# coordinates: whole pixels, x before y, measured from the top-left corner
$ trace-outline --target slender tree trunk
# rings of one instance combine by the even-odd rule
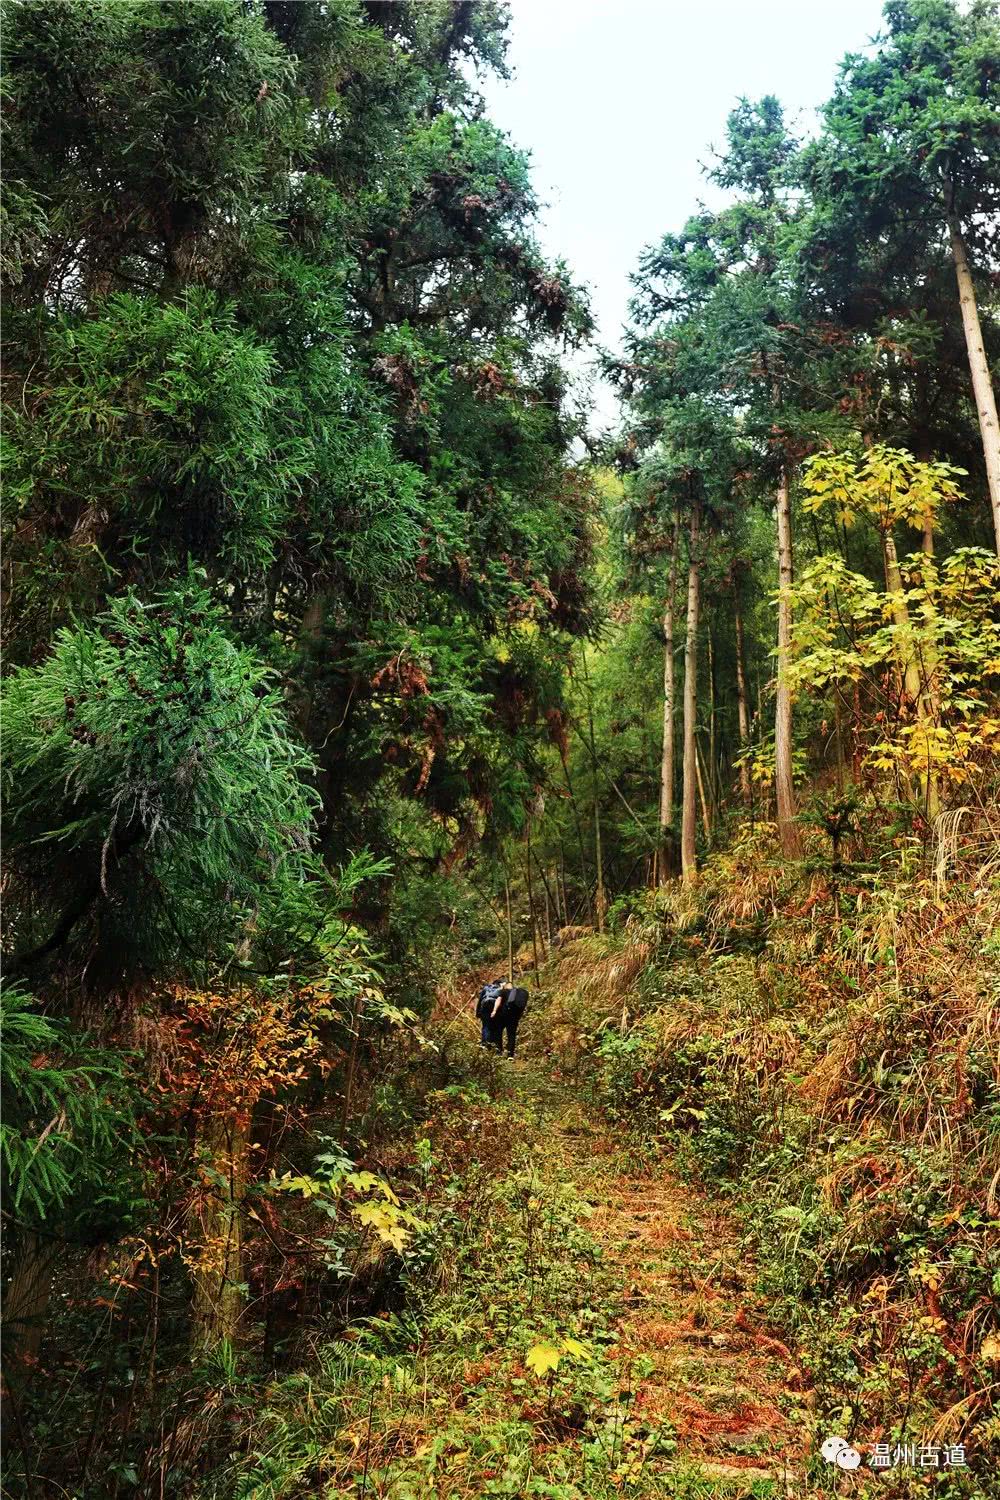
[[[530,817],[527,822],[526,837],[526,881],[531,929],[531,933],[534,975],[537,982],[539,968],[537,935],[531,864],[532,855],[531,848]]]
[[[1000,427],[993,384],[984,346],[972,274],[960,225],[956,216],[951,214],[948,221],[958,287],[960,305],[974,395],[978,414],[987,476],[997,552],[1000,556]]]
[[[924,698],[927,716],[936,728],[941,723],[941,711],[938,655],[933,646],[928,644],[926,658],[921,664],[921,675],[924,691]],[[928,817],[935,817],[940,810],[940,802],[937,776],[931,776],[928,801]],[[933,518],[929,518],[925,524],[922,537],[922,549],[926,557],[932,558],[934,554]]]
[[[241,1113],[210,1118],[201,1137],[206,1169],[201,1190],[191,1210],[191,1234],[200,1247],[194,1271],[193,1324],[193,1347],[197,1350],[211,1349],[223,1340],[234,1340],[243,1303],[243,1203],[248,1178],[249,1158],[249,1121]]]
[[[699,799],[706,842],[711,839],[712,831],[712,821],[709,803],[707,799],[702,757],[696,741],[696,776]]]
[[[928,518],[925,522],[922,533],[922,550],[926,556],[932,557],[934,553],[933,518]]]
[[[512,981],[514,977],[513,952],[513,932],[511,908],[510,883],[508,874],[505,866],[504,880],[507,938],[507,950],[508,954],[507,979]]]
[[[697,759],[696,754],[697,679],[697,642],[699,619],[701,498],[693,502],[690,523],[684,689],[683,694],[683,767],[681,845],[682,880],[686,885],[697,881],[696,838]]]
[[[347,1134],[356,1068],[360,1044],[362,1012],[362,1004],[360,996],[356,996],[351,1015],[351,1048],[348,1061],[341,1116],[341,1139],[345,1140]]]
[[[592,695],[586,659],[585,647],[581,645],[581,658],[587,693],[588,726],[590,750],[593,767],[594,784],[593,793],[596,887],[595,903],[597,932],[603,934],[606,909],[600,813],[600,785],[598,773],[598,761],[594,728]]]
[[[708,763],[705,768],[707,789],[713,809],[717,804],[718,761],[717,742],[715,661],[713,636],[710,624],[706,630],[707,644],[708,690]]]
[[[680,515],[675,511],[672,539],[669,581],[663,619],[664,647],[663,676],[663,731],[661,761],[659,823],[659,843],[654,864],[654,878],[658,878],[660,884],[666,883],[672,871],[673,860],[668,853],[674,812],[675,749],[674,743],[675,691],[674,628],[678,565]]]
[[[726,779],[731,771],[731,764],[725,728],[720,715],[718,738],[718,757],[716,766],[714,788],[714,807],[717,813],[722,809],[726,801]]]
[[[747,690],[744,661],[744,628],[738,590],[734,588],[734,611],[736,658],[736,674],[738,721],[741,757],[740,764],[740,790],[744,802],[749,806],[751,799],[751,787],[749,767],[744,758],[749,745],[749,720]]]
[[[777,823],[782,852],[786,858],[794,859],[800,855],[800,841],[797,823],[792,766],[792,697],[788,674],[791,640],[791,606],[790,591],[793,581],[793,564],[790,489],[787,464],[783,464],[776,496],[776,509],[779,579],[776,705],[775,712],[775,786]]]
[[[586,908],[589,917],[590,925],[594,925],[594,910],[590,895],[590,885],[586,867],[585,850],[581,820],[570,775],[567,754],[560,743],[559,750],[564,776],[571,805],[577,837],[581,866],[580,873]]]
[[[592,744],[585,741],[585,747],[588,751],[595,771],[600,773],[611,790],[621,803],[628,816],[647,837],[653,840],[653,836],[646,827],[634,810],[618,784],[611,775],[594,748],[596,741]]]
[[[606,906],[605,895],[601,827],[599,803],[599,782],[595,771],[594,788],[594,832],[595,842],[596,888],[595,900],[597,931],[603,934]]]
[[[536,853],[535,858],[536,868],[541,878],[544,898],[544,909],[545,923],[544,932],[545,949],[547,957],[551,952],[553,932],[552,907],[552,894],[545,868]]]
[[[554,909],[556,922],[558,926],[558,887],[556,883],[554,896],[545,867],[539,857],[536,850],[533,854],[536,870],[541,880],[544,896],[545,927],[544,932],[547,943],[547,952],[551,950],[553,933],[552,914]]]

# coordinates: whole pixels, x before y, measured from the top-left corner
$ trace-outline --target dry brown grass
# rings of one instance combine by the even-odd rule
[[[880,1125],[892,1134],[962,1152],[961,1127],[973,1109],[967,1075],[969,1056],[994,1059],[994,1083],[1000,1087],[1000,998],[991,962],[981,951],[983,938],[1000,922],[998,893],[954,897],[944,909],[928,898],[926,884],[871,899],[858,915],[851,966],[858,989],[857,999],[831,1009],[836,1022],[831,1041],[801,1084],[800,1092],[823,1117],[842,1121],[878,1118]],[[906,1093],[890,1106],[885,1082],[892,1070],[908,1070]]]
[[[549,998],[544,1010],[534,1016],[536,1044],[555,1055],[564,1071],[575,1072],[588,1056],[593,1037],[608,1026],[626,1026],[634,1003],[637,982],[651,963],[659,946],[661,930],[657,924],[630,919],[621,936],[588,935],[566,944],[542,977]]]

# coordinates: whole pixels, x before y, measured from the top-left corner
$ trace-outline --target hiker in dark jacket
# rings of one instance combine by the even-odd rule
[[[504,1039],[506,1039],[506,1054],[509,1059],[514,1059],[518,1026],[527,1006],[528,994],[526,989],[515,985],[508,979],[501,989],[498,1009],[496,1013],[496,1022],[498,1026],[497,1049],[502,1052]]]

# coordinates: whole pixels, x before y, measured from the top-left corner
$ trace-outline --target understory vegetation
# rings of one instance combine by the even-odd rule
[[[529,151],[489,120],[483,80],[506,77],[511,16],[502,0],[8,0],[3,35],[3,1056],[4,1493],[29,1500],[287,1500],[546,1495],[552,1500],[841,1493],[970,1500],[996,1491],[1000,1423],[1000,447],[993,378],[1000,346],[1000,15],[995,0],[888,0],[881,36],[846,56],[809,137],[796,135],[776,97],[734,100],[703,204],[637,256],[622,347],[599,349],[587,289],[542,246]],[[530,989],[523,1059],[510,1064],[477,1044],[473,995],[500,974]],[[619,398],[613,429],[595,431],[581,355]],[[853,1473],[822,1457],[828,1434],[859,1445]],[[869,1463],[876,1443],[905,1453],[882,1474]],[[908,1444],[962,1460],[908,1465]]]
[[[498,1090],[495,1070],[481,1081],[448,1086],[429,1095],[425,1132],[394,1165],[420,1205],[421,1229],[403,1255],[396,1306],[354,1323],[339,1342],[324,1344],[308,1373],[276,1381],[247,1433],[251,1457],[208,1486],[209,1495],[297,1495],[321,1484],[327,1493],[354,1493],[358,1487],[400,1495],[516,1495],[526,1490],[557,1495],[614,1493],[611,1476],[624,1471],[637,1444],[620,1397],[627,1378],[608,1361],[617,1289],[585,1224],[591,1207],[540,1158],[552,1144],[529,1100]]]
[[[970,845],[945,902],[907,861],[907,845],[878,847],[867,835],[856,838],[872,873],[834,893],[826,873],[805,878],[776,866],[758,837],[748,832],[709,864],[696,898],[645,897],[617,935],[577,943],[552,1038],[565,1067],[586,1070],[602,1104],[655,1170],[668,1158],[705,1188],[725,1193],[744,1225],[774,1322],[798,1343],[815,1395],[819,1427],[872,1443],[930,1434],[942,1446],[962,1433],[979,1455],[984,1488],[1000,1437],[991,1401],[996,1375],[998,1151],[997,929],[996,853],[991,840]],[[581,1033],[560,1026],[562,1008],[591,1027]]]

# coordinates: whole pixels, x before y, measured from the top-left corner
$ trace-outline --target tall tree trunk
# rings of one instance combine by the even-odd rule
[[[706,631],[707,641],[708,690],[708,764],[705,768],[706,774],[707,788],[713,807],[717,804],[718,759],[717,742],[715,660],[713,636],[710,623]]]
[[[738,724],[741,756],[740,765],[740,789],[744,802],[749,806],[751,799],[751,787],[749,767],[744,758],[748,749],[750,736],[747,691],[744,661],[744,627],[738,589],[734,587],[734,607]]]
[[[787,464],[783,464],[776,496],[776,510],[779,580],[776,705],[775,710],[775,788],[777,823],[782,852],[786,858],[796,859],[800,853],[800,841],[797,823],[792,766],[792,698],[788,675],[791,640],[791,606],[790,591],[793,581],[793,564],[790,489]]]
[[[234,1340],[243,1303],[243,1206],[249,1170],[249,1121],[242,1112],[209,1118],[201,1136],[204,1164],[202,1186],[191,1209],[191,1235],[200,1248],[194,1269],[193,1344],[195,1350],[210,1349],[223,1340]]]
[[[661,761],[659,821],[659,842],[654,869],[660,884],[665,884],[672,872],[673,864],[669,848],[673,818],[675,757],[674,736],[675,694],[674,627],[678,564],[680,517],[676,509],[672,534],[670,573],[663,619],[664,649],[663,674],[663,731]]]
[[[514,977],[513,954],[513,931],[510,888],[509,876],[505,865],[504,882],[506,917],[508,962],[507,971],[507,980],[512,981]]]
[[[710,808],[706,794],[705,779],[703,775],[703,762],[701,754],[696,741],[696,765],[697,785],[703,825],[705,836],[707,842],[711,839],[712,831],[712,820]]]
[[[682,881],[687,885],[697,881],[696,837],[697,789],[696,721],[697,711],[697,642],[699,619],[701,498],[693,502],[690,522],[684,690],[683,695],[683,766],[681,848]]]
[[[526,883],[529,906],[533,961],[533,968],[536,984],[539,970],[537,933],[531,865],[532,854],[531,849],[530,817],[527,822],[526,833]]]
[[[599,766],[594,728],[592,694],[586,659],[585,647],[581,644],[581,658],[587,693],[588,733],[594,780],[593,795],[596,884],[595,906],[597,931],[603,934],[606,909],[600,813],[599,803],[600,799]]]
[[[948,221],[968,357],[981,434],[997,551],[1000,556],[1000,427],[994,390],[983,341],[973,278],[959,221],[952,213]]]

